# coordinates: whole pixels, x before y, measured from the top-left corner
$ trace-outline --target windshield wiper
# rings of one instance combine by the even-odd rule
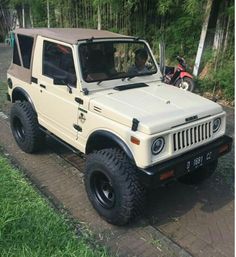
[[[114,87],[113,89],[119,91],[127,90],[137,88],[148,87],[148,85],[144,83],[136,83],[134,84],[122,85]]]
[[[155,74],[153,72],[149,72],[147,73],[139,73],[128,76],[127,79],[128,81],[135,77],[139,77],[149,75]]]
[[[130,75],[132,76],[128,76],[127,79],[128,81],[137,76],[139,75]]]

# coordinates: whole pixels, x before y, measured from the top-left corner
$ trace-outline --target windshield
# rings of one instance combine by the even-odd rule
[[[115,79],[120,78],[131,78],[136,76],[140,76],[153,74],[157,72],[157,69],[146,45],[142,42],[125,41],[115,42],[108,41],[106,42],[94,42],[84,43],[79,46],[79,52],[82,72],[83,78],[86,82],[92,82]]]

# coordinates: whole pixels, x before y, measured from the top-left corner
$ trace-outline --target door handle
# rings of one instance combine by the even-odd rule
[[[40,84],[40,87],[46,89],[46,86],[42,84]]]
[[[80,104],[83,105],[83,100],[81,98],[75,97],[75,101]]]

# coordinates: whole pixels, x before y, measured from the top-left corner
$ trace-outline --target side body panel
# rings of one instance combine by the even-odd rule
[[[53,85],[53,79],[47,76],[43,75],[42,69],[43,65],[43,48],[44,38],[39,36],[38,36],[35,48],[34,60],[33,63],[32,76],[37,79],[38,83],[32,83],[31,97],[37,111],[39,123],[53,133],[60,137],[66,141],[72,141],[77,139],[78,134],[77,130],[73,126],[73,124],[77,124],[78,110],[78,103],[75,102],[75,98],[78,94],[77,88],[73,88],[72,93],[70,94],[66,85]],[[67,46],[71,48],[71,46],[66,44],[58,43]],[[59,42],[54,41],[53,42],[57,43]]]

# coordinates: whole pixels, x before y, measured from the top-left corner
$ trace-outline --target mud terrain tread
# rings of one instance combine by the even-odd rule
[[[90,166],[97,162],[102,163],[111,172],[110,176],[115,183],[116,187],[120,185],[122,188],[123,195],[122,193],[121,205],[119,209],[116,205],[111,212],[113,213],[108,217],[103,217],[109,222],[118,225],[123,225],[128,223],[136,217],[141,214],[145,198],[145,190],[138,180],[137,176],[136,169],[129,160],[125,154],[122,150],[116,148],[112,149],[105,149],[98,151],[94,152],[88,156],[86,164],[85,172],[85,179],[86,189],[90,200],[97,211],[103,216],[105,214],[99,209],[97,209],[97,205],[94,202],[92,195],[90,191],[89,184]]]
[[[13,106],[11,110],[10,118],[11,128],[15,139],[18,145],[24,152],[28,153],[32,153],[37,151],[41,148],[44,141],[44,139],[45,135],[40,131],[38,122],[36,114],[33,109],[30,103],[28,102],[16,102]],[[13,123],[14,118],[18,118],[21,122],[25,130],[25,139],[24,141],[20,141],[17,137],[15,131],[15,129]]]

